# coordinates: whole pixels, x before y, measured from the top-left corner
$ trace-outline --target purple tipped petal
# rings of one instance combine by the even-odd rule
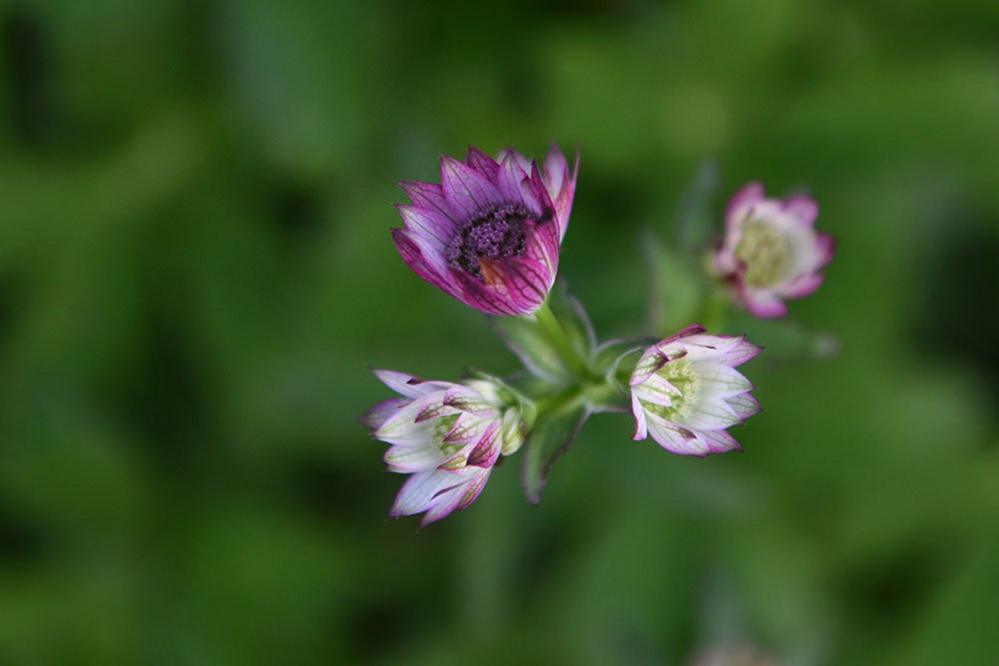
[[[434,500],[439,498],[442,493],[454,487],[456,483],[460,485],[463,479],[455,472],[432,470],[414,474],[405,482],[400,490],[390,511],[390,515],[394,517],[417,514],[428,510]]]
[[[478,171],[455,159],[447,156],[441,156],[441,176],[443,190],[452,211],[460,218],[467,220],[472,218],[483,209],[503,203],[504,199],[497,187]]]
[[[781,289],[781,294],[786,297],[793,298],[800,298],[809,295],[818,289],[824,280],[824,276],[819,273],[811,273],[800,278],[796,281]]]
[[[491,468],[478,468],[482,471],[478,471],[464,487],[457,508],[459,510],[463,510],[473,503],[481,493],[485,486],[490,476]]]
[[[433,210],[447,217],[452,217],[451,210],[444,195],[443,190],[438,184],[415,181],[404,181],[399,184],[415,206]]]
[[[481,467],[492,467],[500,453],[500,443],[498,435],[500,423],[493,423],[482,436],[480,440],[468,455],[467,465]]]
[[[505,293],[500,293],[493,287],[487,285],[474,276],[458,270],[452,270],[452,276],[460,286],[461,290],[460,300],[474,308],[491,315],[518,316],[527,312],[522,312],[507,298]]]
[[[631,400],[633,414],[635,418],[636,424],[633,440],[638,441],[646,439],[648,432],[647,423],[644,410],[637,395],[633,392]]]
[[[549,215],[554,215],[554,204],[542,177],[542,175],[536,162],[532,162],[530,177],[522,184],[526,189],[527,194],[532,195],[536,200],[539,207],[537,212],[542,216],[539,222],[549,222]]]
[[[546,156],[544,166],[544,180],[549,192],[551,198],[554,201],[562,190],[563,184],[569,180],[568,165],[567,160],[563,154],[554,143]]]
[[[487,286],[503,296],[517,312],[526,314],[535,311],[545,300],[551,285],[551,275],[546,266],[539,262],[526,257],[514,257],[499,261],[481,260],[480,263]]]
[[[392,446],[386,452],[383,459],[391,472],[400,473],[415,473],[424,472],[436,469],[444,459],[440,450],[432,447],[410,446]]]
[[[524,177],[528,177],[531,170],[531,161],[525,156],[511,147],[501,151],[497,158],[501,162],[510,159],[518,166]]]
[[[712,431],[697,431],[698,438],[702,440],[708,448],[711,453],[722,453],[734,450],[740,450],[742,446],[725,430],[716,430]]]
[[[726,401],[732,408],[740,418],[744,421],[760,412],[760,405],[757,399],[749,393],[744,393],[727,398]]]
[[[709,453],[709,449],[706,443],[702,442],[691,430],[677,426],[653,414],[648,414],[648,431],[656,442],[666,450],[679,455],[690,455],[702,457]]]
[[[422,235],[428,239],[432,239],[435,250],[438,254],[442,254],[455,230],[455,224],[451,219],[440,213],[428,208],[407,205],[397,204],[396,208],[403,220],[407,230]]]
[[[423,380],[406,373],[391,370],[379,369],[373,369],[373,374],[388,387],[399,394],[412,399],[421,397],[456,386],[457,385],[447,382]]]
[[[449,275],[449,271],[438,272],[435,266],[440,264],[439,257],[436,262],[429,259],[435,256],[432,252],[423,250],[412,233],[405,229],[392,229],[392,237],[398,251],[404,262],[421,278],[452,296],[460,298],[460,291],[452,280],[447,279],[444,275]]]
[[[489,156],[476,148],[469,146],[466,158],[466,164],[476,170],[485,177],[494,183],[498,176],[499,170],[499,163]]]
[[[743,338],[736,338],[736,342],[717,357],[717,361],[728,365],[732,367],[736,367],[756,357],[762,350],[762,348],[749,342]]]
[[[678,340],[682,340],[686,338],[704,333],[706,329],[700,324],[697,323],[689,325],[677,333],[663,340],[655,346],[662,350]]]
[[[781,317],[787,314],[787,307],[778,297],[771,292],[751,289],[746,289],[742,291],[742,300],[747,309],[755,316],[764,319]]]
[[[527,230],[525,248],[525,256],[533,259],[546,266],[551,278],[550,282],[554,283],[554,277],[557,272],[559,259],[560,245],[559,227],[552,221],[529,225]]]
[[[818,204],[810,197],[803,195],[797,195],[789,198],[785,204],[785,210],[798,221],[807,226],[813,226],[819,212]]]
[[[371,430],[378,430],[393,415],[400,409],[411,401],[406,398],[391,398],[375,404],[363,414],[360,419],[361,423]]]
[[[728,233],[733,233],[741,222],[751,207],[756,203],[764,199],[764,189],[762,184],[758,182],[753,182],[746,185],[733,196],[728,205],[726,213],[726,224]]]
[[[835,239],[833,236],[826,234],[819,234],[816,241],[820,251],[820,265],[824,265],[830,262],[834,256],[836,243]]]
[[[546,158],[544,178],[551,199],[554,205],[556,217],[559,228],[559,242],[563,238],[567,230],[573,202],[580,159],[577,151],[572,174],[570,176],[567,161],[562,153],[554,143]]]
[[[525,200],[523,182],[528,178],[514,156],[508,154],[501,162],[497,180],[498,185],[502,193],[508,200],[523,204],[533,209],[538,207]]]

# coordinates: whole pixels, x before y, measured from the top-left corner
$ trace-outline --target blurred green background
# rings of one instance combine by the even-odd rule
[[[999,373],[999,4],[988,0],[844,2],[572,0],[502,3],[43,0],[0,4],[0,664],[489,663],[684,664],[710,646],[753,645],[762,659],[789,664],[992,664],[999,652],[999,441],[996,436]],[[745,326],[772,351],[746,367],[766,411],[736,432],[746,452],[701,460],[669,456],[650,442],[632,443],[629,416],[596,417],[556,468],[540,508],[522,501],[516,459],[499,469],[475,506],[429,529],[385,516],[402,478],[382,470],[383,445],[370,439],[355,417],[387,394],[367,366],[396,368],[435,378],[456,378],[470,365],[505,374],[517,367],[482,317],[417,279],[399,260],[389,238],[400,179],[435,179],[438,152],[462,155],[469,143],[493,153],[510,144],[537,156],[553,141],[582,150],[582,169],[561,270],[605,337],[641,331],[649,293],[639,246],[644,228],[667,238],[706,159],[718,164],[718,188],[707,204],[718,219],[728,192],[758,178],[775,194],[809,186],[823,206],[819,226],[839,237],[839,252],[820,291],[790,308],[800,327],[834,334],[843,349],[834,359],[782,353],[770,327]]]

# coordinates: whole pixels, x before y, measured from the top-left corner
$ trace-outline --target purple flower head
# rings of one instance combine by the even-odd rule
[[[666,450],[676,454],[701,456],[738,449],[740,444],[727,432],[729,427],[741,423],[759,411],[759,404],[751,394],[753,385],[734,368],[756,356],[762,350],[741,337],[705,335],[703,326],[692,325],[675,335],[648,348],[639,360],[630,378],[632,409],[636,422],[635,440],[644,440],[649,434]]]
[[[443,155],[441,159],[441,183],[405,182],[401,184],[412,203],[397,206],[405,227],[391,230],[401,258],[423,279],[470,306],[492,315],[530,315],[544,302],[557,274],[560,245],[569,221],[578,169],[578,156],[572,171],[560,150],[553,145],[542,168],[511,148],[502,152],[497,161],[471,146],[464,162]]]
[[[817,203],[809,197],[801,195],[782,200],[766,198],[761,183],[750,183],[735,194],[728,205],[725,237],[714,258],[715,271],[732,285],[736,298],[754,315],[760,318],[770,318],[784,316],[788,310],[782,299],[803,297],[815,291],[824,281],[820,269],[830,262],[834,253],[834,242],[831,236],[816,232],[814,225],[819,209]]]
[[[374,437],[391,445],[384,457],[389,471],[411,475],[399,492],[389,513],[394,517],[424,513],[423,525],[440,520],[457,509],[464,509],[478,498],[500,454],[512,454],[523,441],[524,434],[519,409],[508,404],[499,387],[486,380],[471,380],[462,384],[438,381],[424,381],[403,373],[386,370],[375,370],[376,377],[402,396],[377,403],[361,419],[372,431]]]

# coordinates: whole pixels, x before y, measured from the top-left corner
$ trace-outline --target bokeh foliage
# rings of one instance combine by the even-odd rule
[[[750,642],[792,664],[985,664],[999,652],[999,444],[997,440],[999,232],[999,3],[985,1],[569,0],[503,3],[113,0],[0,2],[0,662],[21,663],[681,663],[701,645],[730,641]],[[400,179],[434,178],[437,152],[461,154],[469,142],[492,152],[510,144],[538,155],[553,141],[582,148],[582,171],[561,269],[604,337],[643,332],[650,293],[640,244],[647,230],[668,239],[707,163],[718,164],[718,190],[705,209],[718,219],[727,192],[754,178],[778,194],[808,185],[823,206],[819,224],[841,241],[825,287],[791,309],[802,330],[829,332],[842,347],[835,359],[782,352],[781,332],[742,318],[728,324],[775,348],[747,367],[766,411],[737,432],[746,453],[701,460],[673,458],[649,442],[634,445],[627,416],[596,417],[556,468],[538,509],[521,500],[514,464],[498,469],[476,506],[426,530],[384,516],[401,478],[382,471],[381,450],[354,419],[386,392],[367,371],[368,364],[450,379],[471,365],[502,373],[517,367],[481,317],[422,283],[399,262],[389,238]]]

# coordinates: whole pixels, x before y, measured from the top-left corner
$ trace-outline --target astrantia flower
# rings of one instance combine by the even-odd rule
[[[493,466],[500,455],[513,453],[523,441],[525,435],[519,408],[509,405],[496,384],[483,380],[472,380],[461,384],[437,381],[424,381],[403,373],[385,370],[375,370],[379,379],[402,396],[384,401],[371,408],[362,419],[376,438],[391,445],[384,457],[390,471],[412,475],[403,485],[390,512],[393,517],[425,513],[423,525],[445,518],[456,509],[465,509],[479,496],[489,477]]]
[[[820,269],[832,260],[835,244],[831,236],[816,232],[814,225],[819,210],[816,201],[806,196],[793,196],[785,200],[766,199],[762,184],[752,183],[743,188],[731,199],[727,210],[725,238],[714,259],[714,267],[721,276],[732,284],[737,299],[754,315],[761,318],[781,317],[788,311],[782,299],[803,297],[815,291],[823,281]]]
[[[635,441],[644,439],[650,434],[664,449],[677,454],[703,456],[740,448],[738,443],[726,430],[759,412],[759,403],[750,393],[753,385],[735,368],[758,354],[760,349],[743,338],[708,335],[700,325],[693,325],[647,349],[637,363],[630,380],[633,413],[636,421]]]
[[[491,315],[525,315],[533,313],[544,302],[557,274],[560,244],[567,228],[574,194],[579,159],[571,172],[563,154],[553,145],[542,169],[512,149],[502,152],[498,161],[471,147],[464,163],[448,156],[441,156],[441,184],[406,182],[401,184],[413,204],[397,206],[405,227],[391,231],[401,257],[420,277],[461,301]]]

